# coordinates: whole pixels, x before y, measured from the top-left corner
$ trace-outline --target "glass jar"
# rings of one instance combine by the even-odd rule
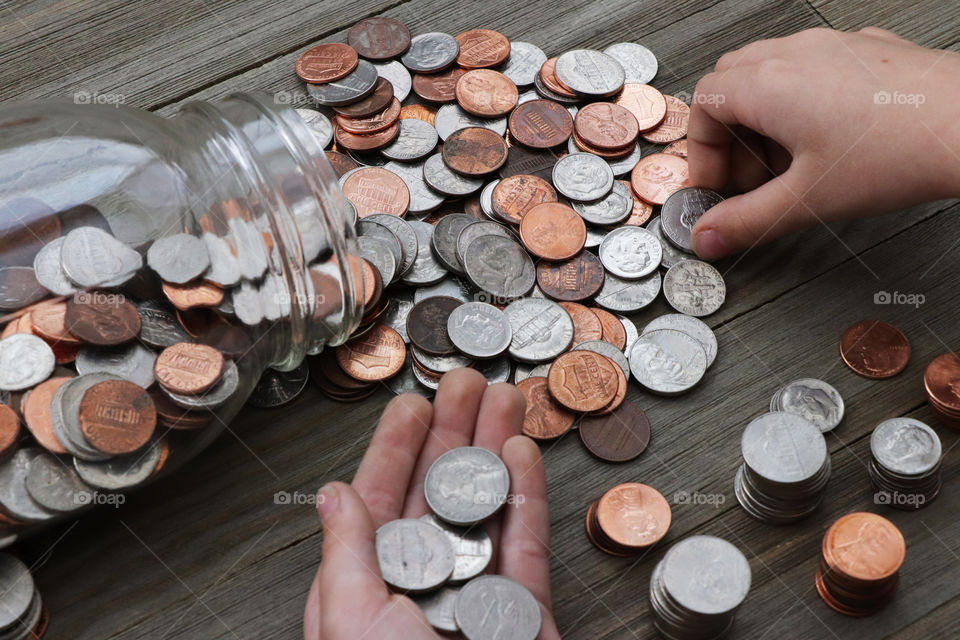
[[[0,534],[17,534],[102,501],[97,495],[128,488],[176,468],[212,441],[237,413],[266,367],[288,371],[325,346],[343,343],[356,328],[363,314],[363,268],[356,251],[354,207],[340,194],[335,175],[318,143],[297,113],[260,94],[236,94],[218,103],[190,102],[172,119],[120,106],[62,103],[16,104],[0,108],[0,318],[4,338],[0,343],[0,400],[19,412],[25,427],[4,449],[6,456],[0,467]],[[75,452],[90,443],[56,444],[68,414],[76,408],[50,385],[39,391],[36,341],[11,336],[32,332],[51,348],[57,365],[52,377],[94,373],[137,381],[155,403],[156,427],[147,445],[111,459],[100,451],[84,462]],[[205,344],[223,353],[225,365],[215,387],[179,402],[150,376],[158,352],[177,341]],[[117,310],[100,319],[108,324],[136,304],[142,332],[126,344],[103,346],[76,337],[69,305],[85,304]],[[91,477],[100,479],[88,497],[74,496],[76,510],[64,504],[45,505],[22,486],[42,492],[44,480],[65,492],[81,493]],[[0,448],[11,427],[0,419]],[[31,467],[46,467],[45,476],[30,479]],[[85,331],[101,331],[96,322]]]

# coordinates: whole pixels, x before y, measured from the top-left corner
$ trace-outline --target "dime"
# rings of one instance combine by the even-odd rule
[[[611,57],[621,64],[624,70],[627,83],[649,83],[656,75],[658,68],[658,63],[654,54],[644,46],[635,43],[623,42],[609,46],[602,52]]]
[[[498,66],[507,60],[511,52],[511,43],[502,33],[488,29],[474,29],[459,34],[455,37],[459,46],[459,53],[456,60],[457,64],[466,69],[474,69]]]
[[[320,105],[332,107],[345,105],[361,100],[374,91],[379,76],[375,67],[370,62],[360,59],[355,69],[347,75],[333,81],[322,84],[307,83],[307,90],[311,98]]]
[[[454,62],[459,52],[459,45],[454,37],[444,33],[432,32],[413,37],[408,50],[399,60],[411,71],[422,73],[432,73],[444,69]]]
[[[435,296],[423,300],[415,304],[407,318],[407,333],[411,342],[426,353],[436,355],[445,355],[453,352],[455,348],[448,332],[448,321],[455,309],[465,303],[455,298],[442,296]]]
[[[861,376],[872,379],[883,379],[895,376],[905,368],[910,358],[911,350],[909,342],[904,334],[894,326],[880,321],[861,321],[848,328],[841,337],[840,346],[841,356],[849,368]]]
[[[402,103],[408,96],[412,87],[412,80],[410,74],[404,66],[396,60],[373,64],[377,71],[379,77],[388,80],[393,87],[394,97]],[[402,109],[401,118],[410,116],[404,114]]]
[[[696,260],[684,260],[672,266],[664,277],[663,286],[665,297],[672,307],[681,313],[698,317],[710,315],[719,309],[725,300],[726,290],[722,275],[710,264]]]
[[[518,363],[514,375],[514,384],[518,384],[525,379],[535,377],[541,377],[546,378],[549,368],[552,362],[548,362],[537,365]]]
[[[458,527],[445,522],[430,513],[419,518],[438,528],[446,534],[453,548],[455,557],[455,568],[449,579],[451,583],[458,583],[467,581],[481,574],[487,567],[492,559],[493,549],[492,541],[482,526],[475,526],[468,528]]]
[[[387,213],[403,217],[407,212],[410,202],[410,191],[401,177],[385,168],[363,167],[350,174],[343,182],[342,189],[345,197],[351,201],[356,208],[358,216],[362,218],[375,213]]]
[[[596,102],[587,105],[579,110],[574,121],[575,130],[578,136],[589,145],[605,150],[621,150],[628,146],[632,149],[639,131],[638,121],[632,112],[622,106],[608,102]]]
[[[548,376],[549,389],[555,400],[570,410],[578,412],[588,412],[602,409],[615,398],[618,388],[617,365],[608,358],[591,351],[571,351],[558,356],[550,368]]]
[[[466,446],[449,450],[436,459],[428,470],[424,483],[426,501],[436,516],[451,524],[464,526],[476,524],[494,515],[508,499],[510,485],[510,478],[506,466],[498,456],[483,447]]]
[[[835,388],[820,379],[804,378],[790,382],[778,391],[771,403],[771,411],[781,411],[799,415],[814,424],[824,433],[831,431],[836,427],[843,418],[844,406],[842,398]]]
[[[440,356],[426,353],[415,346],[411,346],[410,354],[413,359],[413,364],[427,370],[432,374],[441,375],[458,368],[470,367],[474,363],[472,359],[459,353],[452,353]]]
[[[660,492],[650,486],[639,483],[625,483],[616,486],[605,493],[597,503],[596,516],[598,524],[605,538],[612,542],[614,547],[633,551],[645,548],[657,543],[665,536],[672,521],[672,512],[669,504]]]
[[[438,528],[420,519],[408,518],[387,522],[376,531],[376,549],[379,567],[383,580],[389,585],[401,591],[422,592],[439,587],[449,579],[455,567],[455,557],[453,548],[446,534]]]
[[[677,97],[665,94],[664,97],[667,108],[666,114],[661,124],[655,128],[641,134],[642,138],[648,142],[655,144],[668,144],[684,138],[687,133],[690,111],[689,106]]]
[[[408,161],[423,158],[433,152],[439,139],[436,131],[432,125],[422,120],[416,119],[400,119],[400,131],[396,140],[380,151],[384,156],[392,160]]]
[[[634,342],[629,355],[631,372],[640,384],[652,392],[664,395],[677,395],[689,390],[699,382],[706,370],[706,356],[702,346],[692,337],[679,331],[668,329],[657,329],[642,335]]]
[[[441,154],[434,154],[427,159],[423,167],[423,176],[426,184],[441,193],[451,196],[463,196],[468,195],[480,189],[483,185],[483,179],[464,176],[452,171],[446,164]]]
[[[186,409],[207,409],[212,410],[221,406],[229,400],[237,390],[239,383],[239,377],[237,365],[232,360],[227,360],[220,381],[207,391],[199,395],[187,394],[180,394],[165,390],[166,394],[176,405]]]
[[[405,24],[393,18],[376,16],[366,18],[355,24],[349,30],[347,36],[348,44],[361,56],[370,60],[387,60],[398,56],[404,53],[410,45],[411,39],[410,31]]]
[[[368,332],[351,340],[337,348],[335,352],[337,361],[344,372],[354,379],[367,382],[384,380],[398,373],[404,362],[406,351],[403,339],[398,332],[385,325],[377,324]]]
[[[571,136],[573,129],[573,120],[566,109],[554,102],[546,100],[532,100],[516,107],[511,114],[509,120],[509,127],[511,139],[529,147],[544,149],[562,145]]]
[[[623,402],[616,410],[605,415],[586,416],[580,421],[579,432],[582,442],[591,453],[606,462],[624,462],[634,459],[644,452],[650,441],[651,427],[648,416],[641,409],[631,402]]]
[[[63,270],[74,285],[81,287],[117,286],[129,280],[142,266],[142,258],[139,253],[131,249],[108,233],[96,227],[81,227],[71,231],[65,236],[61,251],[61,258]]]
[[[466,73],[458,80],[455,90],[456,98],[459,105],[463,110],[473,115],[485,118],[494,118],[506,116],[517,106],[519,93],[515,84],[508,78],[501,73],[488,69],[475,69]]]
[[[491,205],[493,213],[500,219],[508,223],[518,225],[529,210],[543,203],[557,202],[557,194],[549,182],[535,176],[522,174],[518,174],[500,179],[491,191]]]
[[[615,176],[621,176],[631,172],[639,161],[642,155],[642,151],[639,144],[635,145],[630,153],[621,157],[605,159],[611,170]],[[577,152],[576,149],[570,152]]]
[[[147,253],[147,263],[163,280],[177,284],[184,284],[201,276],[210,267],[210,262],[206,247],[199,238],[186,234],[181,233],[159,238],[152,243]]]
[[[637,279],[648,275],[657,269],[661,262],[662,250],[658,240],[653,234],[641,227],[624,226],[608,233],[600,244],[599,255],[604,267],[616,276],[626,279]]]
[[[0,391],[20,391],[31,388],[47,379],[53,372],[56,365],[55,356],[49,345],[40,338],[29,334],[17,333],[0,340]]]
[[[459,588],[448,586],[444,586],[436,590],[423,594],[414,594],[411,598],[420,608],[427,620],[434,629],[451,634],[459,631],[455,618],[455,608],[459,593]]]
[[[549,393],[547,377],[529,377],[517,382],[516,387],[523,395],[526,401],[526,409],[522,429],[524,435],[539,440],[548,440],[562,436],[572,428],[575,420],[575,414],[567,410],[556,402]]]
[[[0,557],[0,588],[4,594],[4,606],[0,612],[0,629],[17,632],[19,625],[24,625],[23,620],[28,617],[31,609],[38,597],[34,580],[28,567],[20,560],[14,556],[4,552]],[[25,627],[21,635],[10,635],[11,638],[20,638],[32,640],[42,638],[42,634],[30,634],[30,627]]]
[[[107,491],[118,491],[131,488],[143,483],[151,477],[161,463],[164,449],[160,441],[155,440],[142,450],[132,454],[115,457],[105,461],[97,462],[74,458],[73,463],[75,469],[82,480],[90,486]]]
[[[623,87],[626,77],[623,67],[612,57],[598,51],[583,49],[567,51],[556,59],[555,72],[557,79],[576,93],[594,97],[610,96],[618,92]]]
[[[481,302],[468,302],[453,309],[447,320],[447,328],[450,340],[459,351],[470,357],[483,359],[494,358],[504,353],[511,344],[512,334],[511,326],[504,312],[489,304]]]
[[[139,449],[150,440],[156,425],[156,410],[150,395],[137,385],[124,380],[107,380],[95,384],[85,391],[79,405],[79,424],[86,442],[100,452],[112,455],[130,453]]]
[[[540,48],[530,43],[518,41],[510,41],[510,48],[509,57],[501,72],[518,86],[528,86],[534,84],[536,78],[542,65],[547,61],[547,57]]]
[[[668,269],[679,262],[683,260],[691,259],[691,255],[678,249],[662,235],[660,224],[662,224],[658,215],[650,221],[645,228],[655,235],[661,243],[662,255],[661,266]]]
[[[510,378],[512,368],[510,359],[503,355],[502,357],[485,360],[478,360],[473,363],[471,367],[481,373],[487,380],[489,384],[507,382]]]
[[[26,488],[31,497],[44,508],[60,513],[68,513],[79,509],[84,503],[85,494],[90,493],[90,487],[84,483],[73,469],[49,454],[42,453],[31,459],[26,479]]]
[[[536,277],[533,263],[526,251],[514,240],[494,235],[484,235],[471,242],[465,252],[462,260],[467,276],[477,287],[490,294],[499,301],[513,300],[527,294],[534,285]]]
[[[607,340],[598,339],[585,341],[572,347],[572,351],[588,350],[607,357],[619,366],[625,375],[629,376],[630,372],[628,360],[620,345],[625,341],[625,337],[621,336],[622,340],[617,344]]]
[[[428,186],[424,179],[424,162],[389,162],[383,168],[400,177],[408,189],[410,196],[409,212],[413,214],[422,214],[434,210],[444,202],[444,196]]]
[[[399,275],[403,276],[410,271],[414,264],[418,253],[419,246],[416,231],[409,223],[401,218],[387,214],[373,214],[366,217],[364,221],[385,227],[391,231],[400,244],[401,248],[401,257],[399,271]]]
[[[525,298],[514,301],[504,309],[513,330],[513,337],[509,351],[511,357],[518,361],[536,363],[552,360],[569,348],[573,339],[574,329],[573,320],[565,310],[554,302],[539,298]]]
[[[71,295],[77,291],[76,287],[71,283],[62,266],[61,259],[61,253],[64,237],[59,237],[44,245],[35,256],[33,266],[35,277],[38,283],[55,295]]]
[[[387,124],[380,125],[376,128],[367,122],[362,126],[354,121],[368,119],[376,114],[390,108],[391,118],[384,115],[380,117],[388,123],[399,116],[399,99],[394,103],[395,98],[393,85],[389,81],[378,74],[378,76],[373,92],[363,99],[348,105],[334,107],[334,111],[338,114],[338,119],[349,132],[356,133],[371,132],[385,128]]]
[[[438,296],[449,296],[465,302],[473,301],[475,296],[475,290],[473,286],[465,280],[459,277],[451,276],[444,279],[434,285],[417,288],[414,293],[414,303],[418,303],[427,298]]]
[[[556,164],[553,169],[552,176],[553,184],[560,193],[572,200],[591,201],[605,197],[614,186],[613,174],[608,164],[598,157],[587,153],[573,153],[563,157]]]
[[[609,273],[605,275],[602,287],[595,297],[596,304],[605,309],[613,312],[632,313],[644,308],[655,300],[661,288],[661,277],[659,271],[654,271],[650,276],[637,280],[625,280]]]
[[[323,43],[309,49],[300,55],[295,64],[295,71],[302,80],[309,83],[328,83],[346,76],[355,70],[358,64],[357,52],[353,47],[340,43]]]
[[[242,276],[240,262],[236,254],[236,250],[228,239],[206,232],[200,237],[210,261],[210,267],[203,276],[208,280],[223,287],[236,285]],[[296,223],[302,227],[304,236],[309,232],[315,232],[314,228],[308,230],[308,225],[313,224],[319,227],[319,222],[314,218],[302,216],[296,216]],[[304,242],[304,257],[309,260],[315,259],[320,250],[318,240],[316,249],[312,249],[307,242]]]
[[[695,224],[706,211],[723,201],[722,196],[709,189],[688,187],[679,190],[670,195],[663,204],[660,217],[661,223],[661,229],[665,237],[679,249],[692,253],[692,231]]]
[[[942,454],[942,445],[939,437],[934,430],[922,422],[909,418],[899,417],[883,421],[875,428],[871,437],[871,452],[875,459],[882,464],[884,468],[902,476],[917,476],[931,472],[939,467]]]
[[[38,503],[31,497],[26,488],[26,481],[31,461],[36,457],[44,453],[42,449],[34,447],[26,447],[18,450],[10,457],[0,463],[0,506],[6,516],[22,523],[33,523],[47,521],[57,514],[47,509]],[[16,588],[13,595],[4,594],[4,607],[0,608],[0,619],[6,617],[11,608],[16,606]],[[31,578],[28,584],[32,584]]]
[[[590,309],[582,305],[575,302],[558,302],[558,304],[569,313],[574,323],[575,329],[572,344],[574,347],[582,343],[594,340],[600,340],[602,337],[602,325],[600,320],[596,314]]]
[[[503,138],[489,129],[478,127],[468,127],[456,131],[446,138],[442,151],[443,160],[449,168],[460,174],[470,176],[482,176],[493,172],[500,168],[507,160],[507,147]]]
[[[366,235],[361,235],[356,238],[360,256],[373,265],[381,276],[385,286],[390,284],[398,274],[399,265],[397,256],[393,251],[394,247],[382,238]],[[400,249],[399,241],[394,238],[395,248],[399,253]]]
[[[643,200],[654,205],[662,205],[671,194],[683,188],[688,186],[689,176],[688,164],[686,159],[676,156],[659,153],[655,153],[641,158],[633,169],[631,176],[631,183],[634,193]]]
[[[624,87],[621,93],[614,99],[615,103],[629,111],[637,121],[640,131],[647,131],[660,125],[666,115],[667,109],[666,100],[661,92],[647,84],[628,83]]]
[[[137,342],[132,342],[122,346],[104,348],[86,347],[77,352],[76,363],[77,372],[81,375],[100,372],[109,373],[128,380],[143,388],[149,388],[154,382],[154,365],[157,358],[156,353]]]
[[[415,260],[412,269],[402,277],[403,283],[416,286],[434,284],[446,277],[447,272],[436,260],[431,249],[432,239],[434,232],[434,226],[418,221],[409,221],[408,223],[413,229],[417,237],[418,246]]]
[[[456,100],[455,89],[458,79],[466,73],[465,69],[458,67],[452,67],[443,72],[431,74],[415,74],[412,80],[412,87],[414,92],[423,99],[431,102],[442,103],[452,102]]]
[[[537,283],[547,296],[556,300],[573,301],[585,300],[594,296],[603,286],[605,275],[603,267],[598,257],[588,251],[582,251],[568,260],[561,262],[538,262],[537,267]]]
[[[492,130],[502,136],[506,133],[507,123],[507,118],[494,118],[476,117],[466,112],[458,104],[448,104],[443,106],[437,111],[434,125],[441,139],[444,140],[455,131],[467,127],[484,127]]]
[[[647,324],[641,333],[644,334],[657,329],[672,329],[680,331],[694,337],[704,349],[707,360],[707,368],[711,366],[715,359],[718,351],[717,337],[707,324],[695,317],[682,314],[666,314],[656,318]]]
[[[533,255],[549,260],[565,260],[573,257],[582,250],[586,239],[586,227],[581,217],[570,207],[557,203],[548,203],[535,205],[523,214],[520,223],[520,234],[524,245]]]
[[[518,582],[499,575],[485,575],[476,578],[462,587],[455,609],[456,622],[467,640],[535,640],[540,632],[542,621],[540,605],[530,592]]]

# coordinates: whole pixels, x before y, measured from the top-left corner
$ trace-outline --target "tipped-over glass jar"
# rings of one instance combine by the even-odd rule
[[[340,193],[335,175],[318,143],[297,113],[256,94],[238,94],[216,104],[190,102],[172,119],[121,107],[49,103],[12,105],[0,108],[0,403],[0,536],[11,537],[103,501],[174,468],[206,446],[237,413],[265,368],[292,370],[309,354],[345,341],[356,328],[363,313],[363,261],[356,257],[353,207]]]

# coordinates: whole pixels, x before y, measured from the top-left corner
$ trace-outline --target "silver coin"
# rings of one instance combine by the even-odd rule
[[[399,176],[405,183],[410,193],[410,203],[408,209],[410,215],[421,215],[429,212],[440,206],[445,201],[445,196],[429,187],[425,181],[423,170],[425,162],[396,162],[392,161],[383,166],[388,170]]]
[[[430,32],[413,37],[408,50],[399,58],[404,66],[411,71],[419,73],[429,73],[439,71],[453,63],[459,53],[459,45],[456,39],[448,34],[437,32]]]
[[[460,129],[470,127],[481,127],[489,129],[503,136],[507,129],[507,121],[506,117],[494,118],[481,118],[470,114],[463,110],[456,103],[449,103],[439,108],[435,117],[434,125],[440,138],[445,141],[452,133]]]
[[[85,392],[99,382],[122,380],[117,376],[107,373],[92,373],[78,376],[67,381],[56,390],[51,401],[51,423],[55,436],[72,455],[78,458],[93,460],[105,460],[112,456],[97,450],[87,443],[79,422],[79,408]]]
[[[662,250],[661,266],[667,269],[684,260],[693,259],[690,255],[674,247],[662,234],[660,217],[658,215],[648,222],[645,228],[656,236],[660,242]]]
[[[14,311],[32,304],[46,297],[47,292],[37,279],[34,269],[30,266],[12,266],[8,267],[0,267],[0,311]]]
[[[514,384],[517,384],[525,379],[533,377],[547,377],[552,361],[544,363],[535,366],[522,363],[517,365],[514,376]]]
[[[351,150],[347,150],[344,152],[362,166],[371,167],[384,167],[390,160],[384,156],[379,151],[365,152],[367,153]],[[346,176],[341,176],[341,186],[342,184],[342,179]]]
[[[534,265],[528,253],[520,244],[511,239],[496,235],[483,235],[470,242],[463,257],[464,269],[470,281],[480,289],[490,294],[497,301],[503,302],[516,299],[527,294],[535,284],[536,274]]]
[[[624,69],[617,60],[608,55],[594,50],[580,49],[566,52],[557,58],[555,68],[557,79],[576,93],[591,96],[610,96],[621,90],[625,82],[625,74]]]
[[[369,216],[358,221],[356,225],[356,230],[358,238],[362,236],[375,237],[385,243],[396,264],[395,270],[399,273],[402,269],[406,259],[408,262],[408,266],[412,266],[415,255],[409,258],[405,257],[405,250],[399,238],[390,227],[375,220],[370,220]],[[415,232],[411,231],[415,239]],[[396,216],[390,216],[399,219],[403,220]]]
[[[358,255],[372,264],[379,272],[382,278],[384,286],[388,286],[396,277],[399,265],[392,246],[383,238],[367,235],[361,235],[357,237]],[[400,251],[399,241],[394,237],[397,251]]]
[[[534,298],[525,298],[513,302],[503,309],[511,325],[513,335],[509,351],[511,357],[521,362],[536,363],[551,361],[571,347],[574,333],[574,323],[568,312],[556,303],[550,300]]]
[[[236,286],[241,277],[240,261],[231,245],[227,239],[211,233],[202,233],[201,238],[210,261],[210,266],[203,278],[224,287]],[[301,231],[301,238],[308,238],[307,229],[300,227],[302,218],[298,218],[298,225]],[[315,258],[320,249],[311,255],[304,246],[305,258],[309,261]],[[311,216],[308,220],[317,220]]]
[[[554,166],[552,173],[552,180],[557,191],[571,200],[584,201],[595,201],[605,197],[612,190],[614,183],[614,176],[608,164],[601,158],[592,154],[583,152],[568,154],[559,160]]]
[[[494,358],[506,352],[511,343],[512,337],[511,325],[503,311],[489,304],[481,302],[468,302],[453,310],[447,320],[447,329],[451,341],[458,350],[469,357],[483,359]]]
[[[55,517],[58,513],[48,509],[34,500],[27,490],[26,482],[29,472],[30,465],[33,459],[46,453],[43,449],[36,447],[27,447],[18,450],[11,456],[0,463],[0,505],[9,516],[19,521],[30,523],[42,522]],[[6,607],[0,607],[1,612]],[[3,602],[6,604],[6,595]]]
[[[570,204],[584,220],[591,224],[602,226],[608,226],[620,223],[632,214],[634,203],[633,196],[629,188],[619,181],[615,181],[609,193],[597,200],[586,202],[573,200]]]
[[[745,599],[751,585],[751,573],[749,564],[742,552],[729,542],[712,536],[697,535],[688,537],[672,546],[664,556],[661,578],[664,587],[673,599],[686,610],[706,616],[727,613],[736,609]]]
[[[665,296],[668,302],[675,310],[688,315],[699,317],[710,315],[719,309],[725,300],[726,290],[722,275],[710,264],[697,260],[680,261],[669,269],[664,277],[663,287]]]
[[[662,233],[675,247],[692,254],[692,231],[695,224],[706,211],[723,201],[723,197],[709,189],[694,187],[687,187],[679,190],[670,195],[661,207],[660,221]]]
[[[809,378],[805,378],[792,381],[783,387],[777,394],[777,410],[800,415],[817,426],[824,433],[831,431],[838,426],[844,415],[844,402],[838,391],[832,386],[821,380]]]
[[[537,46],[526,42],[518,41],[510,41],[510,54],[506,62],[500,71],[519,87],[532,85],[538,76],[540,69],[547,60],[545,53]]]
[[[262,375],[251,393],[245,404],[258,408],[274,408],[286,405],[300,395],[305,388],[309,379],[309,369],[305,361],[291,371],[278,371],[269,367]]]
[[[400,334],[405,343],[409,343],[409,338],[406,332],[406,321],[410,311],[414,305],[414,301],[399,298],[395,296],[391,298],[389,306],[381,321],[385,325],[394,329]]]
[[[504,356],[502,357],[485,360],[478,360],[471,366],[487,378],[488,384],[492,384],[509,381],[511,371],[511,363],[508,357]]]
[[[448,196],[462,197],[473,193],[482,187],[484,183],[481,178],[471,178],[457,173],[448,168],[444,162],[441,154],[434,154],[425,161],[423,168],[424,179],[428,186]]]
[[[462,587],[455,608],[456,623],[467,640],[535,640],[540,633],[542,618],[539,604],[527,588],[512,579],[497,575],[485,575],[476,578]]]
[[[268,273],[264,278],[259,289],[259,294],[261,306],[265,320],[273,321],[289,317],[292,310],[291,299],[284,280],[278,274]]]
[[[430,398],[434,389],[427,389],[418,379],[414,371],[410,356],[408,355],[402,369],[395,375],[385,381],[386,386],[396,395],[412,393]]]
[[[474,300],[475,294],[475,290],[472,285],[465,280],[455,276],[449,276],[435,284],[417,288],[414,292],[413,303],[418,303],[427,298],[439,296],[446,296],[455,298],[464,302],[470,302]]]
[[[410,285],[425,285],[434,284],[446,277],[447,272],[434,256],[431,248],[434,226],[421,221],[407,221],[414,230],[417,236],[418,244],[417,256],[413,266],[402,278],[403,283]]]
[[[542,98],[535,90],[526,90],[528,91],[521,92],[518,97],[518,105],[535,100],[538,100]]]
[[[502,460],[492,452],[482,447],[467,446],[452,449],[439,456],[428,469],[424,483],[426,501],[436,516],[451,524],[465,526],[476,524],[494,515],[505,503],[509,495],[510,481],[508,470]]]
[[[453,572],[456,560],[453,547],[447,535],[438,528],[420,519],[408,518],[389,521],[376,531],[376,553],[383,580],[389,585],[402,591],[421,592],[432,590],[444,584]]]
[[[606,160],[612,171],[615,176],[622,176],[631,172],[639,161],[642,155],[641,147],[638,143],[630,154],[622,158]]]
[[[498,219],[494,212],[492,202],[492,195],[495,188],[500,183],[500,179],[495,179],[485,185],[481,191],[479,199],[481,209],[486,216],[492,220],[496,220]]]
[[[628,353],[630,348],[635,340],[639,335],[637,327],[630,319],[618,314],[617,317],[623,326],[626,334],[626,340],[624,352]]]
[[[259,292],[255,285],[248,282],[242,282],[239,287],[234,288],[231,293],[235,316],[244,324],[250,326],[255,326],[264,320],[263,307]]]
[[[609,273],[605,273],[603,285],[594,298],[595,303],[606,310],[623,313],[633,313],[646,307],[655,300],[661,289],[661,277],[659,271],[654,271],[650,276],[637,280],[625,280]]]
[[[635,226],[624,226],[610,232],[606,235],[599,248],[599,257],[605,269],[617,276],[629,280],[638,279],[648,275],[659,267],[662,256],[662,250],[658,239],[644,228]]]
[[[412,84],[412,79],[409,72],[401,63],[395,60],[378,63],[372,63],[377,71],[378,76],[385,79],[390,82],[393,87],[394,97],[401,103],[407,98],[411,90]]]
[[[436,223],[432,241],[435,255],[444,267],[451,272],[462,275],[464,271],[457,252],[457,242],[460,232],[467,226],[476,222],[476,218],[467,214],[447,214]]]
[[[603,53],[611,57],[619,63],[625,72],[625,82],[647,84],[655,77],[658,70],[658,62],[654,54],[647,48],[636,43],[622,42],[610,46],[603,50]]]
[[[578,344],[571,349],[572,351],[581,350],[590,351],[604,356],[615,362],[623,371],[625,375],[629,378],[630,372],[630,367],[629,362],[625,354],[612,344],[602,340],[590,340]]]
[[[640,384],[652,392],[664,395],[677,395],[693,388],[702,378],[706,370],[706,356],[703,348],[695,338],[679,331],[667,329],[658,329],[642,335],[634,342],[629,355],[630,370],[633,376]]]
[[[403,161],[419,160],[428,156],[435,150],[439,139],[436,129],[428,122],[414,118],[399,119],[400,131],[395,141],[380,151],[383,156],[392,160]]]
[[[86,346],[80,349],[76,357],[75,365],[78,373],[82,375],[92,373],[109,373],[125,379],[145,389],[149,388],[154,382],[154,365],[158,355],[138,342],[132,342],[127,344],[114,347],[102,347]]]
[[[474,223],[466,226],[462,229],[457,238],[457,256],[462,266],[466,251],[470,244],[476,239],[482,236],[489,235],[497,235],[514,241],[516,238],[506,227],[499,223],[491,221],[474,221]]]
[[[36,255],[33,262],[33,267],[36,279],[41,285],[55,295],[70,295],[79,291],[68,278],[62,267],[61,260],[61,253],[64,237],[59,237],[43,246]]]
[[[460,589],[456,587],[444,586],[436,590],[423,594],[414,594],[411,599],[418,605],[431,626],[439,631],[447,633],[455,633],[459,630],[455,618],[455,608]]]
[[[556,93],[546,86],[542,81],[538,73],[534,80],[534,86],[537,93],[544,98],[556,102],[565,106],[579,104],[581,98],[577,97],[573,98]]]
[[[84,494],[89,494],[92,490],[78,475],[72,466],[48,453],[42,452],[30,461],[26,482],[26,490],[36,502],[46,509],[59,513],[67,513],[77,510],[89,502]]]
[[[402,259],[400,265],[400,276],[410,271],[415,261],[418,251],[418,241],[416,233],[412,226],[404,219],[394,215],[377,213],[366,216],[363,220],[373,223],[379,224],[388,228],[399,241],[402,249]]]
[[[455,353],[439,356],[426,353],[415,346],[411,346],[410,352],[414,360],[430,371],[437,374],[443,374],[458,368],[464,368],[469,367],[474,363],[472,359],[459,353]]]
[[[144,483],[152,476],[162,458],[163,448],[159,441],[155,440],[139,451],[100,462],[83,460],[79,458],[74,458],[74,467],[81,479],[89,485],[98,489],[106,491],[119,491],[135,487]]]
[[[333,126],[328,117],[317,110],[304,108],[294,109],[310,130],[315,139],[322,149],[327,149],[330,145],[333,139]]]
[[[701,345],[705,352],[708,368],[712,365],[718,352],[718,345],[716,337],[711,328],[698,318],[682,314],[666,314],[656,318],[647,324],[642,331],[642,335],[657,329],[672,329],[680,331],[694,337]]]
[[[61,251],[62,268],[72,283],[80,287],[117,286],[125,282],[143,266],[142,256],[103,230],[93,227],[81,227],[71,231],[65,236]]]
[[[928,473],[933,470],[940,464],[942,449],[940,438],[932,428],[922,422],[911,418],[899,417],[883,421],[875,428],[871,437],[871,454],[885,469],[904,476],[914,476]]]
[[[427,514],[419,518],[438,528],[446,534],[452,545],[456,559],[454,571],[449,579],[453,584],[467,581],[483,573],[491,561],[493,553],[493,546],[490,537],[482,526],[460,527],[444,522],[432,514]]]
[[[817,476],[829,455],[825,439],[817,426],[799,415],[782,412],[770,412],[757,417],[748,424],[742,435],[741,446],[744,461],[752,471],[770,482],[783,484],[804,482]]]
[[[237,390],[239,383],[239,376],[236,364],[231,360],[227,360],[224,364],[223,372],[220,381],[210,389],[201,394],[193,395],[178,394],[163,389],[174,404],[186,409],[216,409],[225,404]]]
[[[415,378],[418,383],[430,391],[437,391],[439,387],[439,377],[431,377],[419,367],[413,366],[412,371]]]
[[[599,247],[608,232],[606,229],[599,229],[591,227],[587,227],[587,234],[584,247],[589,249]]]
[[[27,615],[35,599],[36,585],[28,567],[20,560],[14,556],[4,552],[0,556],[0,593],[3,593],[3,605],[0,609],[0,630],[15,629]],[[14,636],[25,640],[30,636],[27,632],[20,636]],[[30,631],[33,627],[23,626],[23,632]]]
[[[249,280],[255,280],[261,277],[267,269],[268,263],[268,257],[263,247],[263,235],[252,222],[239,218],[233,217],[226,220],[230,230],[231,244],[236,248],[237,254],[245,258],[239,263],[243,277]],[[342,202],[347,202],[344,198]]]
[[[379,76],[375,67],[368,61],[361,59],[354,71],[342,78],[328,83],[320,84],[306,83],[308,94],[320,105],[333,107],[347,105],[363,99],[373,92]]]
[[[31,334],[13,334],[0,340],[0,390],[9,391],[19,391],[33,387],[47,379],[51,375],[56,364],[54,353],[48,344],[40,338]]]

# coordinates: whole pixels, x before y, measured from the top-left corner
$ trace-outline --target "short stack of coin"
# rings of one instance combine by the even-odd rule
[[[940,355],[930,362],[924,373],[924,385],[929,404],[937,415],[950,427],[960,427],[960,389],[956,386],[955,381],[960,379],[960,356],[951,352]]]
[[[708,640],[721,637],[733,627],[736,611],[748,594],[751,582],[751,572],[749,564],[742,552],[729,542],[713,536],[691,536],[673,545],[653,570],[650,583],[650,600],[656,628],[663,636],[672,640]]]
[[[45,635],[49,621],[49,614],[41,599],[40,593],[36,588],[33,577],[25,564],[14,556],[4,553],[0,557],[0,591],[3,605],[0,609],[0,636],[7,640],[38,640]]]
[[[735,494],[744,510],[758,520],[771,524],[784,524],[797,521],[809,515],[819,506],[831,471],[830,457],[825,440],[819,428],[807,419],[793,413],[773,412],[762,415],[749,423],[742,436],[741,447],[744,460],[735,477]]]
[[[827,531],[823,539],[820,565],[816,574],[816,587],[823,600],[836,612],[855,617],[871,615],[884,608],[894,597],[899,581],[899,570],[905,558],[906,550],[905,540],[897,527],[887,519],[873,513],[857,512],[841,517]]]
[[[941,470],[942,448],[940,439],[934,430],[927,425],[915,419],[899,417],[881,422],[875,429],[871,438],[871,459],[868,469],[875,491],[875,502],[906,510],[920,509],[928,504],[938,495],[941,487]]]
[[[612,488],[590,506],[586,516],[586,529],[589,540],[600,550],[615,556],[632,556],[657,543],[666,535],[672,520],[672,512],[669,504],[660,492],[650,486],[639,483],[625,483]]]

